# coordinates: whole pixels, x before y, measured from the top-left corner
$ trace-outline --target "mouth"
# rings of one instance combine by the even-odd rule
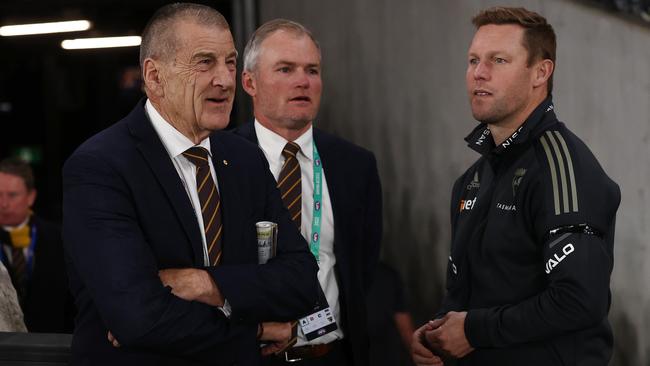
[[[289,99],[290,102],[303,102],[310,103],[312,99],[307,96],[299,96]]]
[[[214,97],[210,98],[206,98],[206,101],[217,104],[223,104],[227,102],[228,101],[228,97]]]
[[[483,89],[476,89],[473,91],[473,95],[475,96],[482,97],[491,96],[492,94],[491,92]]]

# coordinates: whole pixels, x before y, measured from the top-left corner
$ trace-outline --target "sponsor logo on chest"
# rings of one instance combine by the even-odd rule
[[[472,199],[468,199],[462,200],[460,201],[460,205],[459,212],[468,211],[473,209],[475,205],[476,201],[477,198],[475,197]]]

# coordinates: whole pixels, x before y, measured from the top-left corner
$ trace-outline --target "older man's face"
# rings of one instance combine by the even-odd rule
[[[30,212],[30,209],[35,200],[36,194],[35,190],[28,190],[23,179],[17,176],[0,172],[0,225],[7,226],[17,226],[26,220]]]
[[[176,126],[183,126],[183,130],[202,135],[208,132],[225,128],[228,124],[234,98],[236,71],[236,52],[231,33],[227,28],[223,28],[199,25],[190,21],[181,20],[176,26],[177,48],[173,59],[166,62],[162,73],[164,96],[161,102],[164,115]]]

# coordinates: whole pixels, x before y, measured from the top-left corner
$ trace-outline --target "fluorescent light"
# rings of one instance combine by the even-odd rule
[[[4,26],[0,27],[0,36],[10,36],[25,35],[40,34],[55,33],[79,31],[83,31],[88,30],[91,26],[91,22],[84,20],[78,20],[74,21],[67,21],[31,24],[13,25]]]
[[[120,47],[139,46],[141,42],[141,36],[124,36],[122,37],[113,37],[91,38],[75,39],[62,41],[61,46],[65,49],[82,49],[105,48]]]

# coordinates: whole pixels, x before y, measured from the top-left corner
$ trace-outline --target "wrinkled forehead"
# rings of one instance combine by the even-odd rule
[[[172,36],[175,37],[175,46],[177,52],[191,52],[198,48],[203,48],[210,49],[219,53],[229,53],[235,50],[234,41],[229,28],[224,26],[199,24],[191,20],[185,20],[181,19],[175,22]]]

